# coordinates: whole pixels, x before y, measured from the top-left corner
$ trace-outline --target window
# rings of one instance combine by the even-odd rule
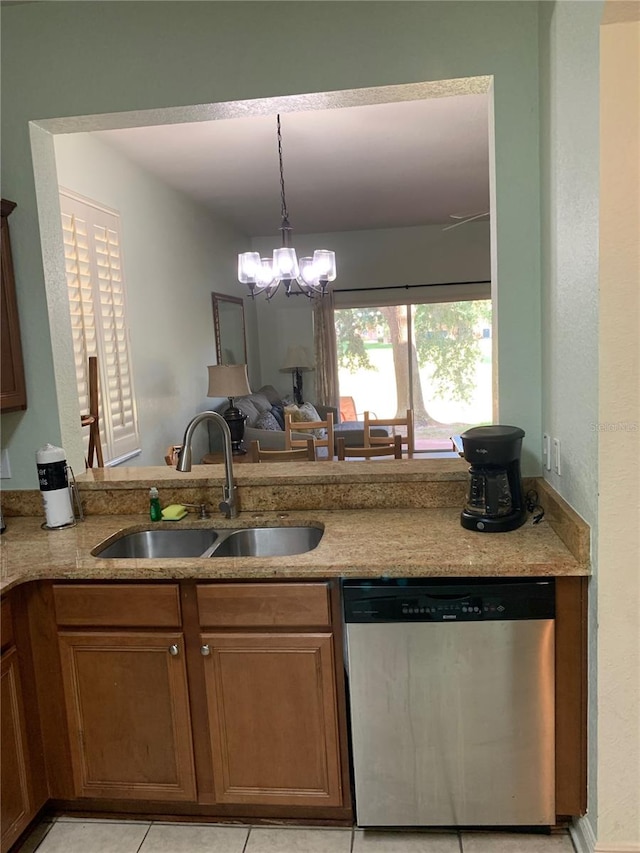
[[[81,413],[88,412],[89,395],[88,382],[88,357],[97,355],[99,372],[100,431],[105,465],[115,465],[140,453],[140,447],[125,309],[125,288],[121,252],[120,219],[117,213],[66,190],[60,190],[60,196],[68,292],[78,393]]]
[[[410,304],[405,289],[395,302],[390,299],[388,290],[337,293],[335,316],[339,393],[341,400],[353,402],[358,420],[365,410],[374,411],[379,418],[401,416],[410,407],[414,414],[415,452],[451,450],[449,437],[475,425],[492,422],[491,307],[489,286],[475,284],[473,290],[451,285],[446,289],[415,288]],[[352,307],[340,307],[346,303]]]

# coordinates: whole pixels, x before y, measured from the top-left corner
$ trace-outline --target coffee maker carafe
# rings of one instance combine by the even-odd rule
[[[526,521],[526,509],[523,496],[520,469],[520,455],[524,431],[518,427],[502,425],[492,425],[469,429],[460,436],[463,446],[464,458],[472,464],[469,470],[469,484],[466,504],[461,514],[461,523],[464,528],[485,532],[500,532],[513,530],[521,526]]]

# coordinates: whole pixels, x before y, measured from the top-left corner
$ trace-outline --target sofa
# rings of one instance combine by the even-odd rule
[[[265,385],[256,392],[243,396],[234,398],[234,403],[246,416],[244,439],[244,446],[247,451],[253,440],[259,440],[261,449],[272,450],[285,450],[284,411],[290,404],[283,400],[273,385]],[[337,439],[344,436],[347,447],[364,447],[364,424],[359,421],[339,423],[339,409],[332,407],[305,403],[301,410],[301,414],[292,419],[315,420],[315,412],[320,420],[326,420],[327,412],[332,412],[334,416],[334,453],[337,453]],[[222,452],[222,443],[220,432],[213,424],[209,422],[209,448],[211,453]],[[389,434],[387,429],[383,427],[372,428],[372,435],[382,437]],[[292,437],[304,440],[309,437],[309,432],[297,433],[293,430]],[[226,401],[216,409],[221,415],[228,406]],[[326,457],[326,448],[318,448],[318,458]]]
[[[282,400],[277,390],[271,385],[266,385],[249,395],[234,398],[234,404],[246,417],[244,439],[244,447],[248,450],[253,440],[259,440],[261,449],[285,450],[284,409],[289,404]],[[222,451],[222,443],[219,430],[209,422],[209,440],[210,452],[214,453]],[[328,412],[333,412],[335,422],[338,416],[338,411],[335,407],[317,406],[312,407],[305,403],[306,413],[316,411],[320,420],[325,420]],[[292,432],[292,438],[306,439],[309,434]],[[221,415],[228,406],[226,401],[216,409]]]

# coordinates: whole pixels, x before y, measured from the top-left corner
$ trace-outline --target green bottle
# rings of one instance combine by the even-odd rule
[[[155,487],[151,487],[149,492],[150,504],[150,517],[151,521],[158,521],[162,520],[162,512],[160,504],[158,489]]]

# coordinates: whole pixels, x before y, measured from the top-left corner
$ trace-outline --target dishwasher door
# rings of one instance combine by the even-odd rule
[[[551,825],[555,823],[554,689],[554,619],[500,621],[436,622],[346,624],[346,635],[357,824],[361,826],[412,826]]]

